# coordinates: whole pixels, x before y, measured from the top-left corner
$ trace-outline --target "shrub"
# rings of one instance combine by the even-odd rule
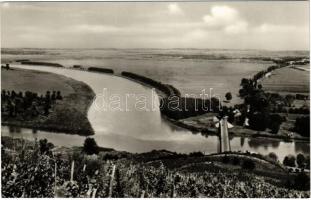
[[[188,155],[191,157],[201,157],[205,155],[201,152],[192,152]]]
[[[225,96],[227,98],[225,99],[229,101],[232,100],[232,96],[231,92],[227,92]]]
[[[54,148],[54,145],[51,143],[46,140],[48,139],[41,139],[39,140],[40,152],[42,154],[48,154],[50,153],[52,148]]]
[[[95,140],[93,139],[95,138],[89,138],[89,137],[85,139],[83,149],[84,152],[89,155],[96,154],[100,153],[99,152],[99,149]]]

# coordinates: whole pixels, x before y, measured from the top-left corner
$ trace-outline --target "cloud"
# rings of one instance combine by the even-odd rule
[[[183,14],[183,11],[177,3],[172,3],[168,5],[168,10],[170,14],[175,15],[179,15]]]
[[[203,16],[203,20],[208,27],[218,29],[223,29],[226,33],[231,34],[235,34],[242,33],[247,31],[248,23],[240,17],[238,11],[230,7],[226,6],[215,6],[211,8],[211,13],[208,15]]]
[[[2,8],[5,8],[3,9],[8,8],[10,7],[10,4],[7,2],[3,2],[5,3],[2,3]]]
[[[83,24],[81,25],[77,25],[72,27],[73,31],[75,31],[85,33],[100,33],[115,32],[120,30],[119,28],[114,26],[100,25],[95,25]]]
[[[229,25],[226,27],[225,28],[225,32],[229,34],[236,34],[243,33],[247,32],[248,24],[244,21],[240,21],[231,25]]]
[[[278,25],[266,23],[265,23],[255,28],[255,32],[256,31],[259,33],[266,33],[281,32],[285,32],[283,33],[294,31],[299,31],[298,28],[298,27],[286,25]]]

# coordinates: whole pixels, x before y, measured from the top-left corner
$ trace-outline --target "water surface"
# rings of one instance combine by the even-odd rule
[[[61,68],[21,65],[13,65],[16,67],[27,69],[32,69],[55,73],[76,79],[84,82],[90,86],[96,94],[96,98],[90,108],[88,114],[88,118],[95,132],[94,138],[100,146],[113,148],[117,150],[123,150],[133,152],[144,152],[156,149],[165,149],[184,153],[196,151],[200,151],[208,153],[214,153],[218,152],[219,146],[219,140],[217,136],[203,136],[199,133],[195,134],[187,130],[176,127],[161,118],[160,112],[158,107],[152,107],[151,103],[158,100],[157,96],[154,98],[155,93],[150,89],[132,81],[120,77],[83,71]],[[272,139],[247,138],[235,137],[230,140],[232,150],[257,152],[265,155],[271,152],[275,152],[281,160],[288,154],[295,155],[299,153],[309,154],[309,143],[289,142],[282,142]],[[27,139],[42,138],[46,138],[56,145],[65,146],[80,146],[83,144],[85,137],[76,135],[71,135],[59,133],[53,133],[42,131],[34,131],[30,129],[18,128],[11,128],[4,126],[1,128],[3,136],[21,137]],[[100,109],[99,105],[104,105],[108,106],[109,101],[102,101],[103,92],[106,87],[108,95],[117,94],[121,97],[121,108],[124,108],[126,94],[134,94],[138,96],[144,95],[147,99],[147,108],[155,108],[155,110],[145,111],[134,109],[137,102],[137,98],[127,98],[126,104],[128,109],[122,111],[107,109]]]

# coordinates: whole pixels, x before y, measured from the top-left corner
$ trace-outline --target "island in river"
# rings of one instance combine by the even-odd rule
[[[48,110],[48,114],[36,109],[37,115],[25,116],[26,109],[23,109],[23,113],[12,116],[5,113],[8,109],[4,102],[2,105],[2,125],[25,127],[34,129],[83,135],[93,135],[94,133],[93,129],[87,117],[88,110],[94,98],[95,94],[91,88],[87,84],[64,76],[51,73],[33,70],[26,70],[13,68],[8,70],[2,69],[1,74],[2,96],[4,91],[8,94],[8,93],[13,91],[18,94],[20,93],[25,96],[27,91],[35,94],[39,97],[46,94],[47,90],[51,93],[54,91],[60,91],[62,95],[62,100],[57,100]]]

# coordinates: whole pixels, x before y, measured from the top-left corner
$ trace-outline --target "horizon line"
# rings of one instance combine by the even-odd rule
[[[185,49],[208,50],[226,50],[245,51],[252,51],[256,50],[263,51],[310,51],[310,49],[306,49],[304,50],[300,49],[296,49],[290,50],[291,49],[286,50],[268,49],[261,49],[247,48],[243,49],[235,48],[204,48],[186,47],[182,47],[164,48],[144,47],[132,47],[134,48],[128,47],[126,48],[120,47],[78,47],[1,47],[1,52],[3,48],[4,49],[94,49],[92,50],[96,49],[100,50],[100,49],[104,50],[105,49],[121,49],[119,50],[125,49],[123,50],[130,49],[148,49],[161,50],[174,49],[179,50],[177,49],[183,50],[181,49]]]

